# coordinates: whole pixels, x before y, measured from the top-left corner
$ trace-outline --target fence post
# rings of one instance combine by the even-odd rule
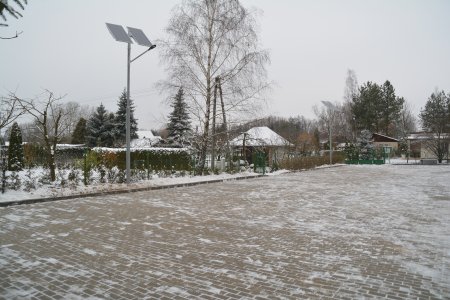
[[[1,157],[2,163],[2,194],[5,193],[6,183],[6,158],[3,154],[3,148],[2,151]]]
[[[145,169],[147,170],[146,174],[147,172],[147,180],[151,179],[150,178],[150,169],[148,155],[149,157],[149,153],[150,152],[146,151],[145,164]]]
[[[86,187],[88,184],[88,176],[87,172],[88,174],[87,165],[87,155],[88,151],[87,148],[85,148],[84,153],[84,158],[83,175],[84,175],[83,178],[83,182]]]

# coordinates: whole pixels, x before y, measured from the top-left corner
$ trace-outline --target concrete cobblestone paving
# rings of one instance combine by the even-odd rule
[[[0,298],[9,299],[305,299],[381,299],[450,299],[450,198],[450,168],[446,166],[346,166],[242,181],[235,181],[199,186],[87,198],[0,208]]]

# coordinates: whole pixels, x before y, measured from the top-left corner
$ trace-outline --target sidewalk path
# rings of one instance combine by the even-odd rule
[[[11,299],[287,299],[349,299],[362,298],[381,299],[448,299],[450,295],[450,188],[448,184],[450,168],[431,166],[346,166],[256,179],[225,182],[187,187],[94,197],[0,208],[0,298]]]

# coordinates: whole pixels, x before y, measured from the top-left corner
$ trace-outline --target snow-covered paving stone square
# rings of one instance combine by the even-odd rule
[[[77,199],[0,208],[0,297],[7,299],[193,299],[301,299],[305,298],[338,299],[378,298],[399,299],[449,299],[450,292],[450,168],[446,166],[384,166],[346,166],[246,180],[233,181],[188,187]]]

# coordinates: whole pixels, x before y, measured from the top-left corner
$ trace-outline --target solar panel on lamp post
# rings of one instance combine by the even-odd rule
[[[130,167],[131,163],[130,146],[130,67],[131,63],[143,55],[147,52],[156,47],[156,45],[152,44],[141,29],[133,28],[128,26],[128,34],[121,25],[106,23],[107,28],[115,40],[121,42],[127,43],[127,94],[126,117],[126,183],[129,184],[130,182]],[[133,59],[131,59],[131,44],[133,43],[132,39],[139,45],[149,47],[148,49]]]

